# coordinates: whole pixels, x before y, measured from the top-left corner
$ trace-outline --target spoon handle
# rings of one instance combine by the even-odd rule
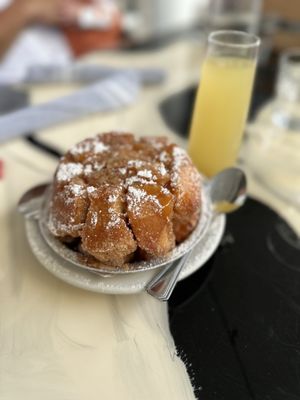
[[[167,301],[170,297],[178,280],[180,274],[190,254],[190,251],[181,258],[168,266],[164,268],[149,281],[146,287],[146,291],[152,296],[161,301]]]

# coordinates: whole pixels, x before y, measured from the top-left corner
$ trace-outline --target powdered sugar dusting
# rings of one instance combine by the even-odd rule
[[[67,205],[74,204],[76,198],[84,196],[86,194],[86,190],[84,185],[73,183],[71,183],[66,186],[64,194],[64,200]],[[70,222],[72,222],[72,217],[70,217]]]
[[[141,168],[145,163],[144,161],[140,160],[129,160],[128,162],[128,166],[131,167]]]
[[[79,231],[83,228],[84,224],[83,223],[75,224],[74,223],[74,219],[70,218],[70,223],[68,224],[63,223],[56,218],[54,218],[51,214],[48,221],[48,227],[51,232],[56,235],[60,236],[64,234],[68,234],[71,232],[75,232]]]
[[[127,171],[127,168],[123,167],[121,168],[119,168],[119,172],[123,175],[125,175]]]
[[[172,153],[175,164],[179,164],[178,165],[182,163],[182,161],[187,161],[187,154],[185,150],[177,146],[174,146]]]
[[[147,192],[143,189],[133,187],[129,187],[128,190],[128,192],[133,198],[136,202],[140,202],[141,200],[146,198],[147,196]]]
[[[129,187],[134,184],[136,183],[141,184],[155,184],[155,181],[153,180],[147,180],[143,178],[136,175],[126,179],[125,183],[125,187]]]
[[[77,176],[81,175],[83,172],[83,165],[79,163],[75,163],[69,162],[71,163],[62,163],[57,171],[56,176],[57,181],[68,181]]]
[[[158,167],[158,172],[163,176],[167,175],[168,173],[167,169],[166,169],[164,164],[162,162]]]
[[[90,175],[95,172],[98,172],[102,170],[105,164],[103,163],[95,162],[92,164],[86,164],[84,167],[84,174],[86,175]]]
[[[171,193],[167,188],[163,187],[161,189],[162,193],[169,196]]]
[[[162,151],[159,156],[159,160],[164,163],[168,161],[169,160],[169,156],[167,152],[166,151]]]
[[[178,185],[179,175],[180,170],[183,166],[188,164],[189,160],[186,151],[181,148],[177,146],[174,146],[172,153],[173,161],[173,171],[171,179],[171,184],[173,187]]]
[[[97,189],[93,186],[88,186],[87,188],[87,192],[90,194],[94,193],[96,190]]]
[[[91,224],[94,228],[97,224],[98,220],[98,216],[97,212],[93,212],[91,216]]]
[[[101,141],[97,138],[95,139],[89,139],[78,144],[71,149],[70,152],[73,155],[79,155],[90,152],[98,154],[108,150],[111,148],[110,147],[106,145]]]
[[[152,195],[148,195],[148,199],[153,203],[157,205],[159,209],[162,209],[163,208],[162,204],[161,204],[156,196]]]
[[[133,187],[129,187],[128,190],[128,195],[130,200],[128,203],[128,210],[133,213],[137,215],[140,211],[141,202],[147,198],[147,194],[145,190]]]
[[[152,147],[157,150],[161,150],[164,146],[166,144],[164,138],[152,137],[147,137],[146,140],[147,143],[151,144]]]
[[[98,154],[99,153],[101,153],[105,151],[109,150],[109,146],[105,145],[103,142],[99,141],[98,141],[94,143],[94,146],[93,151]]]
[[[85,187],[83,185],[77,184],[74,184],[70,185],[70,190],[73,195],[77,196],[81,196],[85,194]]]
[[[151,203],[155,204],[158,208],[159,210],[162,209],[162,206],[158,199],[155,195],[149,195],[144,189],[133,187],[132,186],[128,188],[128,195],[130,200],[128,203],[128,210],[137,215],[141,212],[141,207],[142,205],[147,203]]]
[[[147,178],[149,179],[153,179],[157,177],[153,176],[152,171],[150,170],[145,169],[143,170],[138,171],[137,175],[141,177]]]
[[[110,196],[109,194],[108,201],[110,203],[115,203],[118,197],[116,194],[111,194]]]
[[[93,170],[93,166],[90,164],[86,164],[88,165],[85,165],[84,169],[84,173],[85,175],[89,175],[92,174]]]
[[[108,210],[108,214],[109,212],[110,219],[106,226],[106,229],[110,229],[119,226],[122,221],[122,220],[119,215],[113,207],[109,207]]]

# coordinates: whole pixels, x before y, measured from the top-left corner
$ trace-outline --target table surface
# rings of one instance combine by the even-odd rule
[[[4,164],[4,170],[0,185],[1,198],[0,213],[2,236],[0,250],[3,255],[0,272],[0,344],[0,397],[9,400],[28,398],[35,399],[70,399],[74,400],[103,398],[108,399],[193,399],[195,395],[184,364],[176,352],[176,348],[169,330],[167,307],[144,294],[129,296],[112,296],[98,295],[70,287],[54,278],[41,268],[30,252],[25,238],[22,218],[16,213],[16,203],[21,194],[32,185],[50,179],[56,166],[56,159],[38,150],[22,139],[1,145],[0,158]],[[174,134],[167,126],[158,111],[158,104],[170,95],[198,82],[203,46],[195,39],[179,41],[164,48],[150,52],[107,52],[87,56],[85,62],[119,66],[162,67],[168,71],[168,79],[164,84],[143,89],[136,104],[116,112],[95,115],[40,132],[37,136],[43,141],[64,151],[76,142],[95,133],[110,130],[128,130],[140,135],[166,135],[184,147],[185,139]],[[256,183],[249,172],[250,194],[269,205],[291,224],[296,231],[300,233],[300,212],[292,206],[275,197]],[[30,93],[31,102],[36,104],[76,90],[75,86],[44,86],[23,88]],[[229,397],[213,397],[219,399]]]

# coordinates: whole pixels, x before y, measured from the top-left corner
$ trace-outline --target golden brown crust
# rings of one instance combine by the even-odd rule
[[[55,236],[64,237],[68,236],[73,237],[78,237],[85,222],[89,204],[88,201],[85,183],[79,178],[77,178],[63,186],[56,183],[54,185],[54,191],[52,199],[49,226],[50,229]]]
[[[201,184],[199,173],[193,165],[190,159],[186,157],[186,153],[181,148],[174,146],[172,150],[171,172],[171,191],[176,199],[174,207],[174,212],[173,227],[177,243],[178,242],[182,242],[194,229],[199,219],[200,211],[201,198],[199,189]]]
[[[151,257],[162,256],[166,254],[175,247],[175,238],[172,225],[174,198],[172,194],[166,189],[157,185],[148,185],[134,184],[128,188],[127,199],[127,213],[130,225],[137,241],[139,248]]]
[[[125,205],[122,188],[119,187],[101,186],[89,192],[90,205],[85,224],[81,234],[82,240],[82,249],[103,263],[107,263],[113,266],[118,266],[129,260],[137,248],[136,242],[131,231],[126,224],[124,214],[124,209]]]
[[[184,150],[168,142],[167,138],[148,138],[135,139],[132,134],[110,132],[83,141],[74,147],[61,159],[54,178],[52,204],[50,212],[49,228],[54,235],[63,238],[69,237],[80,238],[82,250],[104,263],[114,266],[121,266],[138,255],[147,258],[165,255],[190,234],[198,222],[201,206],[199,174]]]

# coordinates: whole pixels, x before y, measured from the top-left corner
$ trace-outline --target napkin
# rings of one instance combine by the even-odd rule
[[[14,138],[20,135],[24,135],[30,132],[36,132],[41,130],[58,124],[63,123],[94,113],[112,111],[131,104],[136,100],[140,86],[139,76],[135,73],[130,71],[114,74],[107,78],[67,96],[42,104],[22,109],[5,115],[0,117],[0,142]]]
[[[30,84],[51,83],[89,83],[109,77],[113,74],[125,72],[132,72],[138,75],[139,80],[145,85],[149,85],[161,83],[166,77],[166,72],[160,68],[119,68],[95,64],[75,63],[70,63],[66,65],[49,64],[47,65],[31,65],[25,72],[20,83]],[[0,76],[0,83],[1,81],[1,74]]]
[[[128,296],[112,296],[93,293],[72,287],[52,276],[40,265],[32,254],[26,239],[23,219],[16,210],[16,203],[24,191],[33,185],[50,179],[57,163],[21,140],[0,146],[0,159],[3,165],[3,172],[0,182],[0,255],[0,399],[11,400],[29,399],[34,400],[114,400],[195,400],[193,390],[184,365],[176,353],[176,349],[168,328],[167,306],[153,299],[145,293]]]

